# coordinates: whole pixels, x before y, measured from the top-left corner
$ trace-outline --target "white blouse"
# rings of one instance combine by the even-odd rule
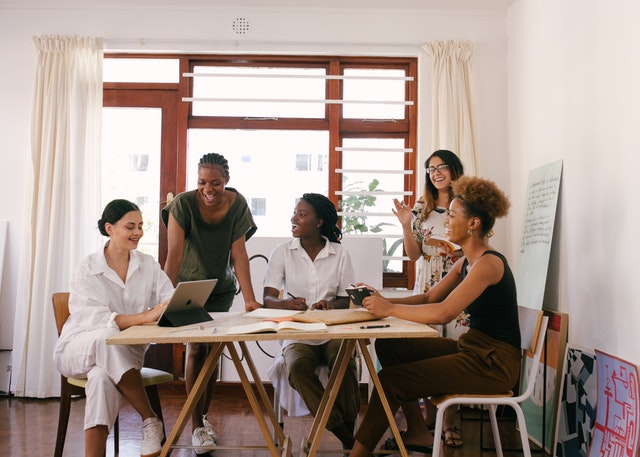
[[[57,345],[64,345],[64,341],[71,339],[77,334],[94,329],[108,327],[118,328],[115,319],[118,314],[135,314],[155,306],[170,297],[173,290],[173,285],[156,260],[151,256],[135,250],[130,252],[130,260],[125,283],[107,264],[103,249],[85,258],[77,267],[70,283],[70,298],[69,303],[70,315],[63,328]]]

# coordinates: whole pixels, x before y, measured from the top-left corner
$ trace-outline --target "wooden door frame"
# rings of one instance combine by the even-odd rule
[[[160,187],[158,196],[161,209],[166,202],[166,197],[169,192],[176,194],[183,190],[180,186],[180,182],[185,178],[178,176],[179,162],[184,163],[184,158],[180,161],[178,143],[178,116],[179,102],[177,84],[159,84],[152,88],[146,87],[134,87],[142,85],[116,83],[114,84],[105,84],[103,92],[103,107],[139,108],[156,108],[161,109],[161,150]],[[161,214],[158,213],[159,233],[158,261],[163,266],[167,255],[167,239],[166,228],[161,219]]]

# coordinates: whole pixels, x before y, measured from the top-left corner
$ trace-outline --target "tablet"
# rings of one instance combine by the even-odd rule
[[[178,283],[161,316],[157,322],[157,326],[175,327],[213,320],[204,307],[206,302],[218,281],[217,279],[209,279],[205,280],[187,281]]]

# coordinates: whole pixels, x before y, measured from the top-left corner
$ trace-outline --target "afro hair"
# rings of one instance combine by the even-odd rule
[[[460,197],[469,206],[471,210],[475,210],[485,214],[494,220],[507,215],[510,206],[510,202],[507,196],[492,181],[477,177],[466,176],[462,176],[457,180],[452,182],[453,194],[454,197]]]

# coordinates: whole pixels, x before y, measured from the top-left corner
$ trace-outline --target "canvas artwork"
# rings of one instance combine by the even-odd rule
[[[597,411],[596,422],[589,451],[588,457],[611,456],[625,456],[634,457],[638,455],[638,443],[640,426],[638,422],[640,409],[639,401],[638,370],[637,366],[614,356],[596,350],[598,389]]]
[[[552,455],[559,457],[586,457],[590,446],[592,432],[595,425],[596,417],[597,387],[597,369],[595,352],[569,344],[566,349],[558,409],[555,448]]]
[[[534,390],[530,398],[522,403],[522,407],[525,418],[530,439],[542,448],[543,441],[545,451],[550,454],[555,438],[557,411],[562,376],[563,360],[567,343],[568,325],[568,314],[545,310],[545,315],[549,316],[544,350],[538,372]],[[526,359],[525,366],[527,370],[531,362],[531,356]],[[527,387],[523,385],[522,389]]]

